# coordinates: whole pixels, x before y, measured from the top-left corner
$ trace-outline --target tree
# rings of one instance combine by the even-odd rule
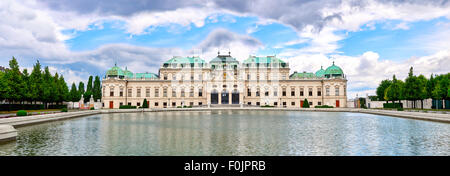
[[[399,104],[400,102],[400,98],[403,96],[401,95],[402,83],[400,81],[396,79],[395,75],[393,75],[393,78],[392,83],[385,91],[385,100],[388,100],[393,102],[399,100]]]
[[[70,94],[69,98],[70,96],[70,101],[75,102],[79,101],[80,100],[79,98],[79,94],[77,90],[76,85],[74,82],[71,87],[70,93],[69,96]]]
[[[14,56],[9,62],[10,69],[7,70],[4,76],[6,85],[5,92],[5,99],[7,99],[9,103],[13,103],[14,101],[18,101],[22,99],[20,92],[22,88],[22,78],[17,60],[16,60]]]
[[[310,107],[309,104],[308,100],[306,98],[303,103],[302,108],[309,108]]]
[[[55,92],[54,85],[53,77],[50,73],[48,66],[46,66],[44,70],[42,88],[43,86],[43,90],[42,94],[43,94],[42,100],[44,103],[44,107],[47,108],[48,103],[53,101],[54,99]]]
[[[86,92],[84,94],[84,99],[85,97],[84,101],[85,103],[88,102],[92,94],[93,87],[92,82],[93,77],[91,76],[90,75],[86,89]]]
[[[436,85],[433,91],[432,92],[433,98],[441,102],[443,101],[441,100],[448,100],[447,93],[448,95],[448,90],[450,85],[449,78],[450,77],[450,73],[449,73],[445,75],[440,75],[436,77]]]
[[[421,75],[420,74],[417,78],[418,88],[419,86],[418,92],[419,98],[421,101],[421,109],[423,109],[423,100],[428,98],[427,91],[428,80],[427,80],[425,76]]]
[[[84,97],[85,90],[84,83],[80,81],[78,87],[78,93],[79,95],[77,96],[81,97],[79,99],[80,101],[82,94]]]
[[[142,108],[149,108],[148,102],[147,102],[146,98],[145,98],[142,104]]]
[[[43,82],[41,66],[39,62],[39,60],[38,59],[36,63],[33,67],[33,69],[30,76],[30,83],[29,87],[30,87],[31,100],[35,102],[36,104],[36,101],[42,101],[43,97]]]
[[[95,79],[93,87],[93,95],[94,101],[96,101],[100,99],[101,99],[102,96],[101,85],[99,76],[96,76]]]
[[[6,98],[6,86],[7,88],[6,82],[5,73],[1,71],[0,72],[0,101],[5,100]]]
[[[64,79],[63,75],[60,75],[59,79],[58,80],[58,85],[60,86],[58,86],[60,90],[60,100],[63,101],[70,101],[69,91],[68,88],[67,84]]]
[[[411,67],[407,78],[405,79],[405,83],[403,91],[403,95],[404,99],[411,101],[413,101],[413,108],[416,108],[416,100],[419,100],[421,91],[421,88],[418,81],[417,77],[413,75],[413,67]]]
[[[392,83],[392,81],[387,79],[388,80],[385,80],[381,81],[380,85],[377,87],[376,92],[377,96],[380,101],[387,101],[387,99],[385,99],[385,91]]]
[[[22,101],[30,101],[32,100],[31,87],[30,88],[31,83],[30,76],[27,69],[25,69],[23,70],[22,79],[22,89],[20,94],[22,95]]]

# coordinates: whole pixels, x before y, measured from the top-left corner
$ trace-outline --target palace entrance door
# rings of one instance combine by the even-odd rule
[[[234,90],[232,94],[232,104],[239,104],[239,98],[240,100],[239,94],[240,93],[236,90]]]
[[[229,104],[229,93],[228,92],[224,90],[223,92],[222,90],[221,97],[221,104]]]
[[[113,109],[113,101],[110,101],[109,104],[109,108],[112,109]]]
[[[213,91],[212,93],[211,91],[211,104],[218,104],[218,92],[214,90]]]
[[[338,100],[336,100],[336,107],[340,107],[340,101]]]

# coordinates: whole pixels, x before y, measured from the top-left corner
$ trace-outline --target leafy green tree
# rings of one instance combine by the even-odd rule
[[[94,82],[93,91],[93,95],[94,101],[98,101],[96,100],[101,99],[102,96],[101,85],[99,76],[96,76]]]
[[[86,89],[86,92],[84,94],[84,99],[85,97],[84,101],[85,103],[88,102],[92,94],[93,86],[93,77],[91,76],[90,75]]]
[[[419,81],[417,77],[413,75],[413,67],[411,67],[407,78],[405,79],[405,83],[403,91],[404,99],[411,101],[413,101],[413,108],[416,108],[416,100],[418,100],[422,97],[420,97],[422,86]]]
[[[54,85],[53,77],[50,72],[48,66],[46,66],[44,70],[42,88],[43,86],[43,95],[42,100],[44,103],[44,107],[46,108],[48,107],[48,103],[51,103],[54,99],[55,92]]]
[[[20,94],[22,95],[22,101],[30,101],[32,100],[31,87],[30,88],[31,83],[30,76],[27,69],[24,69],[22,75],[22,89]]]
[[[73,83],[71,87],[70,94],[70,101],[75,102],[79,101],[80,100],[78,91],[75,83]]]
[[[4,77],[5,73],[1,71],[0,72],[0,101],[5,100],[6,98],[6,86],[7,88],[6,80],[5,75]]]
[[[393,77],[392,83],[385,91],[385,100],[392,101],[393,103],[398,100],[400,104],[400,99],[402,96],[401,90],[403,85],[402,85],[401,81],[397,80],[394,74]]]
[[[450,73],[443,75],[436,76],[436,85],[433,91],[432,92],[433,98],[441,102],[443,101],[441,100],[448,100],[447,96],[449,87],[450,85],[449,79]]]
[[[421,109],[423,109],[423,100],[428,98],[427,91],[428,80],[427,80],[425,76],[421,75],[420,74],[417,78],[418,88],[419,86],[418,92],[419,98],[421,101]]]
[[[81,81],[80,80],[78,87],[78,94],[80,95],[78,95],[80,98],[81,99],[82,94],[84,96],[85,91],[85,87],[83,82]],[[84,98],[86,98],[85,96]]]
[[[306,98],[303,103],[302,108],[309,108],[310,107],[309,104],[308,100]]]
[[[69,89],[68,88],[67,83],[66,83],[64,78],[61,74],[58,80],[58,85],[60,86],[58,86],[60,90],[60,100],[63,101],[70,101]]]
[[[148,102],[147,102],[146,98],[145,98],[142,104],[142,108],[149,108]]]
[[[38,59],[36,63],[33,67],[33,69],[30,76],[30,83],[29,87],[30,87],[31,100],[35,102],[36,104],[36,101],[42,101],[43,97],[43,81],[42,74],[41,65],[39,62],[39,60]]]
[[[22,99],[21,92],[20,94],[23,85],[22,82],[22,78],[21,74],[17,60],[16,60],[14,56],[9,62],[10,69],[7,70],[4,76],[5,78],[6,87],[5,92],[5,99],[7,99],[9,103],[14,103],[15,101],[19,101]]]
[[[381,81],[380,85],[377,87],[376,92],[378,99],[378,100],[383,101],[387,101],[387,99],[385,99],[385,91],[392,83],[392,81],[387,79],[388,80],[385,80]]]

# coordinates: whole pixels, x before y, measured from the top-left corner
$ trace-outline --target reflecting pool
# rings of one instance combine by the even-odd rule
[[[0,155],[450,155],[450,124],[415,120],[370,114],[339,112],[264,111],[228,110],[219,110],[215,111],[181,112],[116,113],[112,114],[101,114],[60,121],[46,123],[18,128],[19,134],[17,141],[4,144],[0,144]]]

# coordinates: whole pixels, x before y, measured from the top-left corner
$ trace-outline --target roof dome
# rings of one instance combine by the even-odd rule
[[[123,77],[124,75],[124,71],[120,68],[116,66],[118,65],[116,65],[110,69],[106,72],[106,76],[109,77]]]
[[[325,70],[325,75],[334,75],[332,76],[339,75],[343,75],[343,73],[342,69],[334,64],[334,63],[333,61],[333,65],[329,67]]]
[[[325,73],[325,71],[321,65],[321,69],[316,72],[315,73],[316,76],[319,77],[324,77]]]

